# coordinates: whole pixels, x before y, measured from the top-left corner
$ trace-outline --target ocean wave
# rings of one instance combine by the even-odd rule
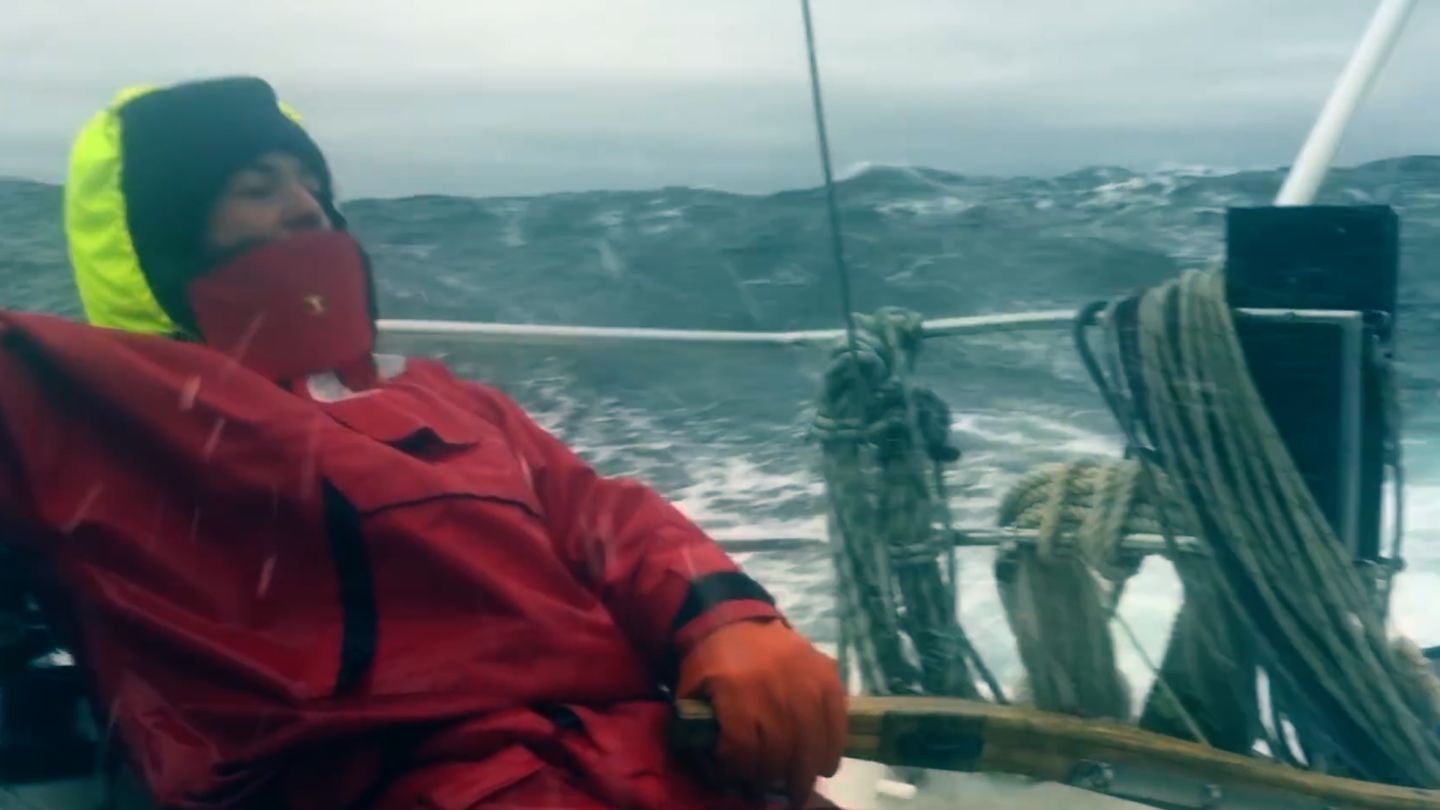
[[[812,188],[759,196],[708,189],[667,188],[485,199],[432,196],[347,202],[346,216],[375,259],[383,314],[398,317],[677,328],[774,329],[837,327],[842,317],[822,191]],[[1284,177],[1283,171],[1170,166],[1147,171],[1097,166],[1050,178],[969,176],[917,166],[858,164],[842,173],[838,190],[854,308],[865,312],[886,304],[912,308],[927,317],[1074,306],[1140,289],[1221,257],[1225,208],[1269,203]],[[444,355],[463,375],[501,385],[606,474],[637,476],[652,483],[695,520],[729,541],[775,537],[824,538],[824,497],[816,470],[819,449],[804,438],[825,354],[744,350],[574,347],[543,351],[419,342],[416,351]],[[1034,465],[1078,458],[1118,458],[1122,444],[1064,335],[979,336],[927,347],[918,374],[952,405],[955,440],[965,454],[950,476],[956,520],[990,526],[1004,490]],[[1440,470],[1427,451],[1440,435],[1433,404],[1440,386],[1434,348],[1440,337],[1440,284],[1424,272],[1440,255],[1440,156],[1412,156],[1333,170],[1320,202],[1392,204],[1403,216],[1402,380],[1409,412],[1408,552],[1413,563],[1396,589],[1396,625],[1431,643],[1440,640],[1425,596],[1440,585]],[[0,179],[0,305],[74,316],[81,314],[65,259],[58,187]],[[834,640],[833,586],[823,544],[788,555],[746,553],[743,563],[767,583],[806,632]],[[998,607],[988,551],[965,551],[961,611],[975,640],[1008,679],[1019,667]],[[1157,560],[1130,588],[1121,609],[1152,654],[1162,646],[1178,591],[1172,574]],[[1140,695],[1148,677],[1137,655],[1122,650],[1122,665]]]

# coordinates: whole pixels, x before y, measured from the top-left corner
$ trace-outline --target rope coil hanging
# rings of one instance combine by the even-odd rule
[[[914,313],[886,308],[873,316],[855,316],[856,330],[846,345],[837,349],[825,377],[811,435],[821,443],[842,633],[842,661],[854,651],[865,691],[874,694],[918,693],[980,697],[970,669],[973,664],[997,698],[1002,694],[963,633],[957,617],[954,548],[943,487],[943,465],[960,457],[949,443],[949,411],[936,394],[906,381],[921,346],[921,319]]]
[[[1370,779],[1422,786],[1440,786],[1440,740],[1435,733],[1434,675],[1417,669],[1404,644],[1396,646],[1386,638],[1382,616],[1371,589],[1329,524],[1296,467],[1251,378],[1226,299],[1222,274],[1194,271],[1148,292],[1139,301],[1138,324],[1139,370],[1145,388],[1146,424],[1165,478],[1183,484],[1177,490],[1187,520],[1215,559],[1214,598],[1232,606],[1307,750],[1347,772]]]
[[[1025,668],[1027,700],[1042,709],[1080,716],[1126,718],[1129,714],[1129,689],[1116,664],[1110,621],[1126,582],[1138,569],[1141,557],[1123,552],[1122,541],[1129,533],[1159,533],[1153,506],[1138,496],[1139,465],[1134,462],[1111,464],[1085,461],[1042,468],[1026,476],[1006,494],[1000,508],[1000,525],[1037,530],[1035,545],[1006,545],[996,557],[995,569],[1002,605]]]

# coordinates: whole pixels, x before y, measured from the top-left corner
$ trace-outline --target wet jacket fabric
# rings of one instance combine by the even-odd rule
[[[47,601],[92,681],[97,709],[163,807],[469,808],[507,790],[568,790],[604,807],[745,807],[699,788],[665,750],[665,685],[687,643],[728,622],[776,615],[771,599],[690,522],[644,485],[602,478],[498,391],[457,378],[433,360],[381,357],[373,364],[373,387],[355,392],[330,373],[282,386],[201,345],[87,326],[43,315],[0,314],[0,534],[33,559]]]

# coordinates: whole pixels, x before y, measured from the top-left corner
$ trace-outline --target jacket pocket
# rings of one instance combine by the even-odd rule
[[[432,392],[389,387],[372,396],[325,404],[326,412],[349,431],[325,453],[325,475],[341,489],[363,517],[394,507],[450,497],[509,502],[536,516],[540,508],[531,484],[530,470],[498,426]]]

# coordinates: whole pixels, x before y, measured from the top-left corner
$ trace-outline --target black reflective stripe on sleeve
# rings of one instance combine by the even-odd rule
[[[720,604],[731,601],[753,600],[775,605],[775,599],[755,580],[740,572],[719,572],[699,577],[693,581],[672,623],[672,632],[677,632],[686,625]]]
[[[378,622],[371,571],[359,511],[327,480],[324,484],[325,527],[336,572],[343,614],[342,642],[334,692],[337,696],[354,687],[370,667],[376,654]]]

